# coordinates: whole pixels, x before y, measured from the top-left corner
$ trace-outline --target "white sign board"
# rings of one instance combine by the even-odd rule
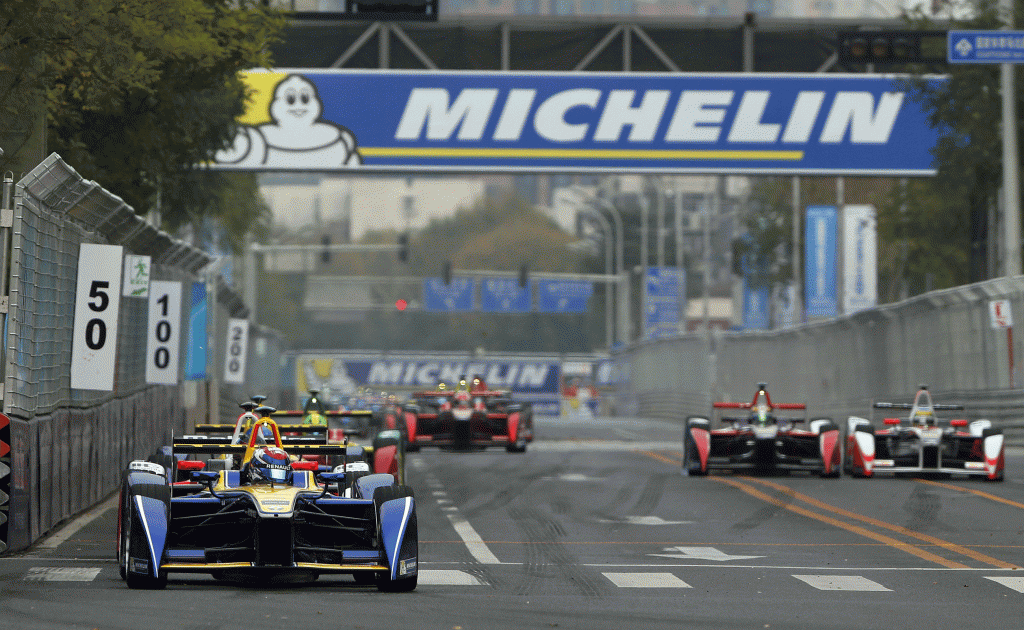
[[[123,296],[134,297],[147,297],[149,289],[151,262],[151,257],[130,254],[126,254],[124,258],[124,279],[122,293]]]
[[[71,388],[79,389],[112,391],[114,387],[119,308],[123,247],[111,245],[81,244],[79,256],[71,366]]]
[[[228,325],[225,358],[224,381],[227,383],[240,384],[244,383],[248,341],[249,323],[247,319],[230,318]]]
[[[991,300],[989,304],[991,327],[995,329],[1000,329],[1011,328],[1013,325],[1011,307],[1009,300]]]
[[[846,205],[843,209],[843,313],[851,313],[877,306],[877,225],[874,205]]]
[[[162,384],[173,385],[179,382],[179,369],[182,284],[175,281],[153,281],[149,287],[148,316],[148,333],[146,375],[146,382],[150,384]]]

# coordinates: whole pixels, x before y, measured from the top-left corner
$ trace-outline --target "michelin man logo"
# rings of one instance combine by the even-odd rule
[[[323,105],[315,85],[301,75],[290,74],[277,84],[267,111],[272,122],[256,125],[244,125],[240,127],[231,147],[217,152],[214,157],[215,163],[240,167],[295,168],[323,168],[354,167],[362,164],[362,159],[358,151],[356,137],[349,129],[321,118]]]

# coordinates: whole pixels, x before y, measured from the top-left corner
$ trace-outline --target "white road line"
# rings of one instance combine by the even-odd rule
[[[884,592],[892,590],[861,576],[808,575],[792,575],[796,578],[819,590],[840,591]]]
[[[100,571],[100,568],[64,567],[31,567],[24,578],[27,581],[65,581],[86,582],[94,580]]]
[[[428,585],[475,586],[485,585],[485,583],[477,577],[466,572],[458,570],[453,570],[442,569],[438,570],[419,570],[417,582],[419,586]]]
[[[72,521],[55,533],[35,545],[35,549],[53,549],[58,547],[81,529],[104,514],[108,510],[116,506],[118,500],[118,496],[114,496]]]
[[[1024,577],[998,577],[986,576],[986,578],[1018,592],[1024,593]]]
[[[671,573],[612,573],[606,572],[602,574],[607,578],[617,587],[630,588],[692,588],[689,584],[681,580]]]
[[[452,523],[457,533],[466,545],[471,555],[481,564],[502,564],[494,554],[489,549],[475,530],[467,520],[457,513],[448,513],[447,516]]]

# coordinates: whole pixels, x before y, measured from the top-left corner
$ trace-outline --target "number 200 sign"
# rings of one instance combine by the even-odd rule
[[[79,254],[71,369],[71,388],[78,389],[113,391],[114,386],[123,248],[111,245],[81,244]]]
[[[164,384],[173,385],[178,383],[179,346],[181,319],[181,302],[182,286],[180,282],[170,281],[152,281],[149,286],[148,331],[146,374],[146,382],[152,384]]]
[[[224,382],[229,383],[240,384],[244,383],[247,354],[249,325],[248,320],[244,319],[231,318],[228,323],[227,340],[225,359]]]

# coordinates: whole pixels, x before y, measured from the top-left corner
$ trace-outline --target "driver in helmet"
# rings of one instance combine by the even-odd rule
[[[292,476],[289,455],[282,449],[275,446],[266,446],[255,450],[251,459],[243,468],[242,475],[244,482],[250,484],[286,484],[290,482]]]
[[[469,386],[465,377],[461,377],[457,386],[456,387],[456,393],[464,392],[467,393],[470,391]]]
[[[481,391],[486,391],[487,387],[485,383],[481,377],[478,375],[474,377],[472,383],[472,391],[476,392]]]

